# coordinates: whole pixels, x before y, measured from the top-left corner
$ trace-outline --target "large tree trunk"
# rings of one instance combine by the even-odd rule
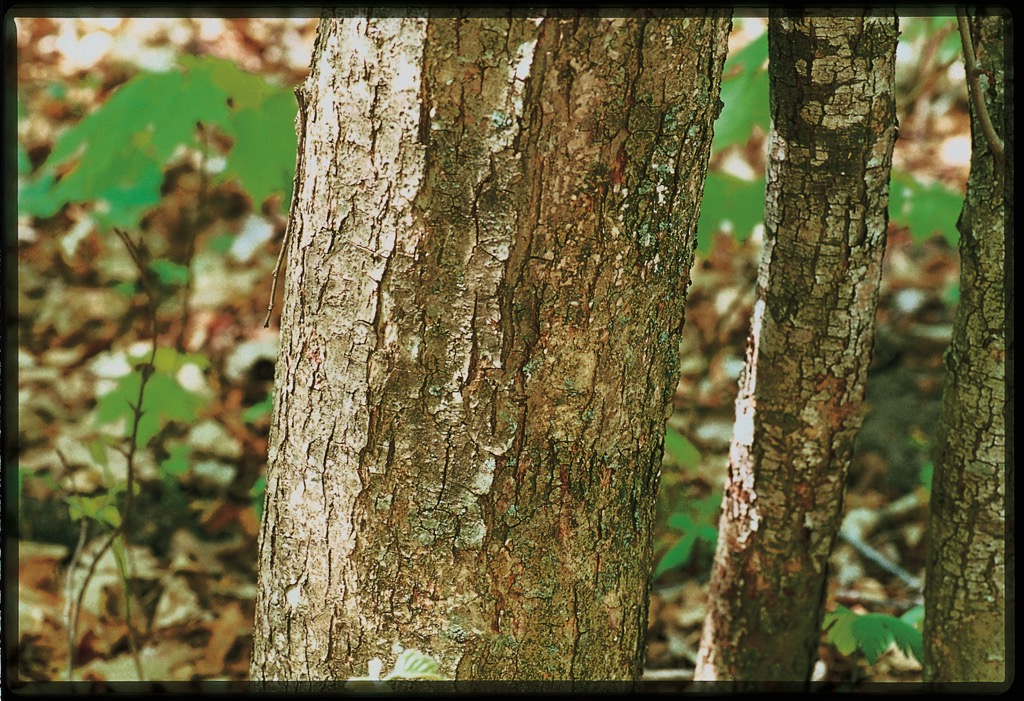
[[[695,679],[806,682],[817,657],[828,558],[841,518],[842,495],[854,439],[862,418],[861,406],[872,344],[877,294],[887,226],[888,182],[895,134],[894,63],[897,28],[894,14],[840,18],[826,16],[795,18],[773,11],[769,24],[772,131],[770,137],[765,219],[766,233],[745,370],[742,376],[709,602]]]
[[[642,670],[653,513],[667,406],[676,385],[679,337],[729,23],[727,13],[702,12],[670,19],[623,18],[324,19],[315,46],[291,231],[260,559],[252,677],[263,680],[337,680],[365,674],[372,657],[389,667],[400,645],[431,654],[449,679],[634,679]]]
[[[1012,384],[1006,385],[1007,347],[1007,300],[1012,300],[1012,211],[1012,118],[1006,90],[1012,83],[1012,60],[1003,47],[1011,31],[1009,16],[972,16],[972,42],[987,76],[980,75],[980,95],[970,86],[972,98],[981,97],[998,137],[1005,140],[1005,169],[995,159],[972,101],[971,112],[973,150],[965,204],[959,221],[961,265],[960,299],[946,361],[948,377],[944,395],[932,493],[925,600],[924,673],[927,682],[1003,682],[1012,677],[1012,647],[1013,631],[1007,629],[1007,611],[1012,617],[1012,582],[1007,600],[1007,560],[1013,561],[1007,539],[1013,532],[1012,443],[1007,443],[1005,416],[1008,401],[1012,402]]]

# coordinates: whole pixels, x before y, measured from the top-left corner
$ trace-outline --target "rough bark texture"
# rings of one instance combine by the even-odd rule
[[[925,606],[924,671],[926,682],[1002,682],[1012,680],[1012,632],[1006,622],[1012,620],[1013,586],[1007,590],[1007,560],[1012,564],[1012,453],[1007,444],[1005,413],[1012,398],[1012,384],[1006,384],[1007,353],[1007,285],[1012,284],[1012,122],[1007,93],[1012,77],[1012,57],[1004,51],[1004,42],[1010,35],[1009,17],[972,17],[972,38],[979,62],[992,80],[981,77],[982,96],[996,130],[1006,145],[1006,169],[997,166],[972,105],[972,160],[965,204],[959,221],[961,265],[960,299],[946,361],[948,377],[944,395],[932,493]]]
[[[702,12],[683,18],[333,18],[322,21],[315,48],[288,259],[254,634],[252,678],[266,680],[337,680],[365,674],[372,657],[389,669],[400,645],[431,654],[449,679],[633,679],[642,670],[653,513],[667,406],[676,384],[679,337],[729,24],[727,13]]]
[[[789,18],[777,12],[770,15],[769,30],[772,130],[770,138],[765,219],[766,233],[745,370],[742,375],[709,604],[695,679],[749,682],[806,682],[817,656],[828,558],[841,518],[842,493],[854,440],[862,419],[862,399],[872,346],[877,294],[887,226],[888,183],[896,126],[894,95],[895,16]]]

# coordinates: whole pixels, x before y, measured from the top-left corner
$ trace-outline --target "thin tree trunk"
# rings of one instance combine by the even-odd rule
[[[877,295],[887,226],[888,182],[895,134],[894,67],[897,26],[894,14],[840,18],[824,16],[796,18],[772,11],[769,28],[772,129],[770,137],[765,218],[766,234],[745,370],[742,376],[707,616],[694,679],[715,680],[806,682],[817,658],[827,561],[840,522],[843,490],[854,440],[862,419],[862,400],[872,344]]]
[[[972,98],[971,113],[973,150],[965,204],[959,220],[961,265],[960,299],[946,361],[948,371],[933,480],[925,602],[924,671],[926,682],[1003,682],[1012,676],[1012,630],[1007,629],[1008,614],[1012,619],[1013,587],[1007,599],[1007,559],[1012,563],[1013,501],[1012,477],[1013,455],[1007,442],[1005,413],[1012,398],[1012,384],[1006,384],[1007,350],[1007,301],[1012,299],[1012,121],[1007,91],[1012,82],[1012,59],[1004,44],[1011,31],[1009,16],[972,16],[972,44],[985,74],[980,76],[980,95],[970,86],[973,98],[981,97],[997,134],[1005,143],[1005,169],[997,163]]]
[[[291,234],[260,562],[252,677],[263,680],[341,680],[365,674],[373,657],[389,668],[401,646],[434,656],[449,679],[635,680],[642,670],[654,500],[668,403],[676,386],[679,336],[728,31],[727,13],[701,12],[666,20],[640,15],[623,18],[337,18],[322,21],[314,53]]]

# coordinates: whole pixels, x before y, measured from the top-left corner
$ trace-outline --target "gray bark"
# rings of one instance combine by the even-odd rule
[[[1012,82],[1012,60],[1004,46],[1011,29],[1009,16],[972,16],[972,42],[987,76],[980,76],[981,96],[998,135],[1006,143],[1005,168],[998,166],[971,102],[973,156],[965,203],[959,220],[961,267],[960,297],[950,346],[945,358],[948,371],[933,478],[925,600],[924,676],[930,682],[1008,682],[1012,677],[1012,630],[1007,627],[1007,613],[1013,609],[1013,587],[1007,591],[1007,560],[1012,558],[1012,448],[1007,442],[1005,414],[1012,399],[1012,377],[1007,383],[1007,302],[1012,300],[1012,219],[1012,117],[1007,91]]]
[[[665,19],[640,14],[624,18],[330,18],[322,21],[313,60],[291,231],[269,460],[266,517],[261,539],[252,677],[261,680],[340,680],[365,674],[373,657],[390,667],[399,646],[418,649],[438,659],[442,675],[457,679],[637,679],[642,666],[655,494],[668,403],[676,386],[679,337],[729,24],[726,13],[702,12]]]
[[[897,27],[894,13],[848,17],[790,17],[773,10],[769,24],[772,129],[770,137],[765,218],[766,233],[745,369],[742,375],[709,602],[695,680],[736,680],[739,687],[767,682],[806,682],[817,658],[828,557],[840,523],[843,489],[857,430],[862,422],[862,401],[872,345],[877,297],[887,226],[888,182],[895,134],[894,67]]]

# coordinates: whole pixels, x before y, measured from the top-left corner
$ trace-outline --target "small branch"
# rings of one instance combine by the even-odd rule
[[[872,596],[850,589],[842,589],[835,593],[834,598],[838,603],[846,605],[860,605],[871,608],[872,610],[885,609],[895,610],[901,615],[912,608],[922,603],[922,597],[919,595],[909,599],[891,599]]]
[[[900,579],[911,588],[919,591],[923,588],[921,581],[898,565],[890,561],[862,539],[850,529],[840,529],[840,537],[856,549],[864,557],[877,565],[890,574]]]
[[[269,328],[271,318],[273,310],[279,274],[286,251],[289,238],[287,234],[282,242],[281,246],[272,277],[272,284],[267,312],[263,325],[264,328]],[[288,227],[291,228],[290,222]]]
[[[297,200],[303,172],[304,145],[306,132],[308,99],[305,92],[301,87],[297,87],[294,91],[298,107],[296,118],[297,138],[297,159],[295,172],[293,180],[293,187],[289,218],[273,273],[271,292],[263,328],[269,328],[274,305],[278,280],[285,255],[292,237],[298,215],[298,205]]]
[[[185,235],[187,239],[187,246],[184,264],[189,271],[188,277],[181,292],[182,296],[182,321],[176,344],[177,350],[185,351],[185,338],[188,328],[191,312],[191,297],[193,289],[193,281],[191,269],[192,262],[195,255],[196,241],[207,204],[209,187],[209,177],[207,172],[208,162],[208,153],[210,148],[208,130],[207,126],[200,122],[198,129],[200,136],[200,154],[199,171],[200,183],[195,206],[188,217],[183,217],[185,224]]]
[[[73,599],[71,595],[73,583],[73,574],[79,563],[87,539],[88,529],[88,520],[84,518],[80,522],[80,530],[79,539],[66,572],[65,585],[66,594],[64,616],[69,623],[67,634],[67,681],[73,681],[74,652],[78,613],[80,606],[80,598],[77,606],[72,604]],[[73,620],[76,625],[71,625]]]
[[[962,42],[965,61],[966,73],[970,88],[969,93],[982,130],[995,160],[999,168],[1004,168],[1004,147],[1003,142],[995,131],[983,95],[979,78],[984,72],[978,64],[970,32],[969,22],[964,8],[957,8],[956,12],[960,36]]]

